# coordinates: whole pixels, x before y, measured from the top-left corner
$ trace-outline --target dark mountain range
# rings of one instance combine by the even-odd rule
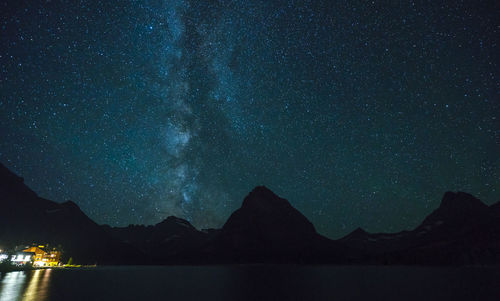
[[[186,262],[189,258],[185,257],[199,250],[208,240],[211,236],[208,233],[200,231],[193,227],[188,221],[172,216],[155,225],[150,226],[138,225],[130,225],[127,227],[111,227],[103,224],[102,228],[110,235],[124,242],[132,245],[143,252],[155,263],[168,263],[173,261]]]
[[[317,233],[312,223],[286,200],[278,196],[264,186],[257,187],[246,196],[241,207],[232,214],[221,229],[197,230],[188,221],[172,216],[153,226],[133,225],[115,228],[105,225],[99,226],[90,219],[71,201],[59,204],[39,197],[23,183],[23,179],[17,176],[0,164],[0,245],[7,247],[34,243],[48,243],[61,246],[65,254],[82,263],[117,264],[184,264],[237,263],[269,262],[276,263],[393,264],[453,265],[474,264],[500,264],[500,203],[488,206],[470,194],[446,192],[438,208],[423,220],[421,225],[412,230],[395,233],[369,233],[359,228],[340,240],[331,240]]]
[[[291,206],[288,201],[279,197],[267,188],[261,186],[254,189],[244,200],[241,208],[235,211],[220,230],[215,229],[199,231],[192,226],[188,221],[171,216],[162,222],[152,226],[132,225],[122,228],[112,228],[108,226],[101,226],[114,237],[131,244],[150,256],[155,262],[166,263],[196,263],[200,264],[213,263],[266,262],[345,262],[352,252],[347,252],[345,247],[318,234],[310,221],[297,210]]]
[[[142,253],[131,246],[111,237],[81,211],[77,205],[70,201],[61,204],[41,198],[24,184],[24,180],[13,173],[0,163],[0,243],[3,247],[12,248],[18,245],[22,246],[34,243],[49,244],[54,247],[58,246],[62,247],[64,254],[71,256],[75,262],[89,264],[95,263],[114,264],[126,262],[135,263],[144,263]]]
[[[402,264],[467,264],[496,263],[500,262],[500,217],[498,213],[499,202],[489,207],[473,196],[463,192],[446,192],[439,207],[425,218],[421,225],[410,231],[404,231],[397,233],[386,233],[370,234],[359,228],[339,241],[344,244],[367,252],[370,261],[377,263]]]

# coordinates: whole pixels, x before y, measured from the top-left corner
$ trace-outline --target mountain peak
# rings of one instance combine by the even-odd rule
[[[256,236],[266,236],[272,233],[280,233],[278,236],[295,234],[316,233],[314,227],[310,221],[296,209],[285,199],[278,196],[273,192],[264,186],[259,186],[255,188],[246,196],[240,209],[236,210],[226,222],[222,229],[226,231],[241,231],[249,233]]]
[[[255,193],[264,193],[276,195],[270,189],[263,185],[258,185],[260,186],[256,186],[250,193],[250,194]]]
[[[175,226],[175,227],[179,226],[195,230],[195,229],[187,220],[173,216],[168,216],[167,218],[156,225],[156,226],[163,227]]]
[[[456,210],[477,210],[486,209],[488,206],[481,201],[470,194],[463,192],[459,191],[455,193],[456,192],[447,191],[444,195],[441,202],[439,209]]]
[[[252,208],[260,210],[269,211],[273,211],[278,210],[289,207],[292,207],[289,202],[285,199],[281,198],[268,188],[264,186],[257,186],[246,196],[242,204],[242,208]]]
[[[340,239],[343,240],[355,240],[364,239],[370,235],[370,234],[360,227],[358,227],[353,231],[342,238]]]
[[[359,227],[355,229],[352,233],[353,234],[360,235],[364,235],[369,233],[367,232],[363,229],[364,228]]]
[[[424,224],[434,223],[438,221],[462,221],[468,219],[475,219],[487,216],[489,207],[481,201],[470,194],[463,192],[455,192],[447,191],[443,197],[440,206],[425,219]]]

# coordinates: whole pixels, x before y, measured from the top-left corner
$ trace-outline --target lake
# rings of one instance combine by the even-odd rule
[[[100,267],[88,269],[69,270],[53,269],[22,272],[13,272],[2,274],[0,280],[0,301],[15,300],[34,300],[38,301],[59,300],[224,300],[427,300],[500,300],[500,268],[476,267],[446,268],[411,267],[343,266],[258,265],[237,265],[233,266],[138,266]]]

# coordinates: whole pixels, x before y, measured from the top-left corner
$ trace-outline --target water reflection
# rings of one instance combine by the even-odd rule
[[[10,272],[2,275],[0,279],[0,301],[12,301],[16,300],[27,301],[39,300],[42,301],[48,298],[50,276],[52,271],[51,269],[44,270],[27,271],[22,271]]]
[[[24,272],[18,271],[20,272],[12,272],[3,274],[0,285],[0,301],[7,301],[14,300],[18,300],[22,290],[23,284],[24,286],[26,276]]]

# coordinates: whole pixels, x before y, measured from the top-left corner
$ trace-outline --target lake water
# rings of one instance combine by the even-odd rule
[[[447,268],[391,267],[270,265],[241,265],[237,266],[220,266],[102,267],[80,270],[64,270],[54,269],[4,273],[0,279],[0,301],[13,300],[34,300],[38,301],[59,300],[214,300],[222,301],[227,300],[406,300],[500,300],[500,268],[483,268],[479,267]]]

